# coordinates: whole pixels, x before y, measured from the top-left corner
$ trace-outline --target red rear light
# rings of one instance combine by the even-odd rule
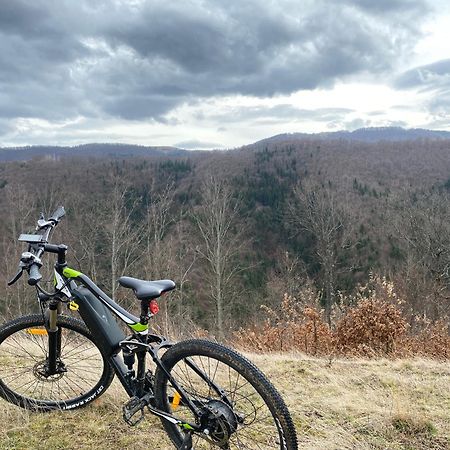
[[[156,300],[154,299],[150,301],[149,306],[150,313],[154,315],[158,313],[159,311],[159,306]]]

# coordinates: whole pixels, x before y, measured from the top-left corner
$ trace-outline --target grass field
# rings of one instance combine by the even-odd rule
[[[450,367],[449,363],[424,360],[338,360],[330,361],[295,355],[248,355],[258,366],[262,368],[283,395],[292,413],[297,429],[300,449],[450,449]],[[135,428],[128,427],[121,418],[121,407],[126,398],[116,380],[108,392],[86,408],[71,412],[39,413],[29,413],[0,400],[0,449],[98,449],[113,450],[117,449],[152,450],[173,448],[156,418],[149,416]]]

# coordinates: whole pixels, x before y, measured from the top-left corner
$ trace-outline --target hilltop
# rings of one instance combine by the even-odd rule
[[[189,151],[175,147],[153,146],[144,146],[114,143],[92,143],[74,146],[46,146],[6,147],[0,148],[0,161],[23,161],[35,158],[44,158],[56,160],[63,158],[89,158],[93,157],[100,158],[120,158],[161,156],[166,157],[177,157],[184,156]]]
[[[215,149],[190,150],[169,146],[146,146],[116,143],[89,143],[75,146],[50,146],[0,147],[0,161],[22,161],[37,158],[57,159],[64,158],[85,158],[89,157],[104,158],[160,157],[186,157],[197,153],[205,155],[224,151]],[[419,129],[406,129],[399,127],[373,127],[371,128],[363,128],[352,131],[343,131],[315,133],[286,133],[277,135],[260,140],[252,144],[233,149],[236,150],[254,148],[259,148],[264,145],[313,141],[350,141],[370,143],[385,142],[399,142],[423,140],[445,140],[450,139],[450,132],[446,131]]]
[[[254,144],[269,143],[276,143],[303,140],[335,140],[356,141],[373,143],[384,141],[398,142],[403,141],[413,141],[423,139],[437,140],[444,139],[450,139],[450,131],[432,130],[418,128],[414,129],[406,129],[399,127],[369,127],[367,128],[362,128],[351,131],[342,130],[333,132],[310,133],[285,133],[270,137],[257,142]]]

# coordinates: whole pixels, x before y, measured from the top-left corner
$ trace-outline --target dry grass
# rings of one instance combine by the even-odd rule
[[[297,429],[301,449],[450,449],[450,367],[445,363],[420,359],[390,361],[382,359],[374,360],[357,359],[332,361],[296,355],[253,355],[249,357],[267,373],[284,397],[292,413]],[[130,428],[121,420],[121,406],[126,398],[116,381],[106,394],[89,407],[77,411],[46,414],[29,413],[1,401],[0,420],[0,449],[89,449],[172,449],[157,419],[150,416],[136,428]]]
[[[270,374],[285,398],[292,413],[298,430],[301,449],[450,449],[450,395],[448,387],[450,382],[450,369],[447,364],[424,360],[365,360],[359,359],[330,361],[306,357],[266,356],[262,355],[254,358],[261,367],[270,367]]]
[[[87,407],[72,411],[45,413],[31,413],[8,404],[1,399],[0,422],[0,450],[44,449],[48,450],[65,449],[94,449],[98,450],[131,449],[141,450],[158,449],[172,449],[171,445],[162,428],[158,419],[150,415],[140,424],[134,428],[130,428],[122,419],[122,405],[126,402],[127,398],[118,381],[114,380],[107,393]]]

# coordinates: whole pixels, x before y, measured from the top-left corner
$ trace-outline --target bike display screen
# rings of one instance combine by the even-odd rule
[[[43,242],[43,237],[42,235],[30,234],[21,234],[18,239],[18,241],[25,242],[34,243]]]

